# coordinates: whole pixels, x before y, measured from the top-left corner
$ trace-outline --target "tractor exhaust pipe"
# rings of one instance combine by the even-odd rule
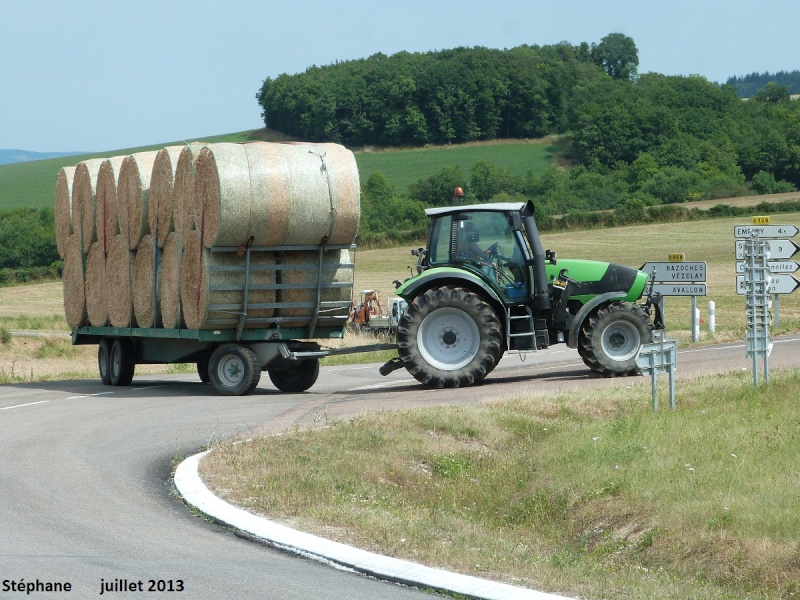
[[[533,304],[534,310],[549,311],[551,307],[548,291],[548,282],[545,263],[546,261],[545,253],[540,239],[538,229],[534,217],[535,208],[532,201],[528,201],[522,208],[520,212],[524,222],[525,229],[529,244],[533,253],[533,279],[534,285]]]

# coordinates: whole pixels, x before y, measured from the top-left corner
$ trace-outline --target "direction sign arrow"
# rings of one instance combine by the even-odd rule
[[[646,262],[639,270],[643,271],[650,275],[655,271],[655,281],[660,282],[701,282],[706,281],[706,261],[695,261],[693,262]]]
[[[770,282],[767,291],[770,294],[791,294],[800,286],[800,282],[790,275],[771,275]],[[737,294],[742,295],[746,293],[745,283],[743,274],[736,277],[736,286]]]
[[[797,226],[793,225],[738,225],[734,227],[734,236],[737,238],[750,238],[753,233],[757,233],[760,238],[788,238],[795,237],[800,231]]]
[[[785,239],[771,239],[765,240],[769,254],[769,259],[774,260],[788,259],[794,256],[800,248],[794,241]],[[745,247],[748,242],[745,240],[736,240],[735,244],[736,254],[736,260],[742,260],[745,258]]]
[[[771,273],[793,273],[800,270],[800,263],[794,260],[788,260],[784,261],[767,261],[767,265]],[[736,262],[736,273],[744,273],[746,264],[743,260]]]

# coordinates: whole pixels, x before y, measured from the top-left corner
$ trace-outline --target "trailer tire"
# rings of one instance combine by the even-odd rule
[[[98,346],[98,368],[101,381],[104,385],[111,385],[110,366],[110,345],[108,339],[100,339]]]
[[[397,346],[399,355],[409,373],[422,384],[436,388],[469,386],[480,381],[494,369],[502,354],[502,331],[499,319],[493,308],[478,294],[460,287],[446,286],[429,290],[415,298],[404,312],[397,329]]]
[[[209,360],[203,361],[197,361],[196,366],[197,371],[200,381],[204,384],[209,384],[211,380],[209,374]]]
[[[318,378],[319,372],[319,363],[318,359],[308,359],[299,362],[297,365],[286,368],[278,368],[268,369],[268,375],[273,384],[280,390],[287,393],[298,393],[306,391],[312,387]]]
[[[636,359],[641,345],[652,341],[654,327],[648,316],[639,305],[622,302],[613,302],[600,307],[586,319],[581,329],[578,346],[579,353],[586,365],[595,372],[606,377],[636,375],[640,372],[636,364]]]
[[[133,344],[130,339],[122,338],[117,338],[112,342],[109,361],[109,374],[110,384],[114,386],[129,386],[134,376],[135,368],[135,360]]]
[[[247,347],[232,343],[219,346],[212,354],[208,364],[208,373],[211,384],[220,395],[235,395],[239,396],[248,394],[256,388],[260,380],[261,367],[258,357],[254,351]]]

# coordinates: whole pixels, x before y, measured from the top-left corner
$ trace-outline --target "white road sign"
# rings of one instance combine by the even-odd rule
[[[788,259],[794,256],[800,248],[794,241],[786,239],[769,239],[765,241],[767,245],[770,260],[777,260]],[[736,254],[736,260],[742,260],[745,258],[745,248],[748,241],[744,240],[736,240],[735,244]]]
[[[705,261],[696,261],[692,262],[647,262],[639,269],[650,275],[655,271],[655,281],[660,282],[702,282],[706,281],[706,267],[707,265]]]
[[[654,283],[652,286],[652,293],[658,293],[664,296],[706,296],[706,283]]]
[[[780,275],[774,274],[770,276],[770,282],[768,288],[768,294],[791,294],[800,286],[800,282],[791,275],[786,274]],[[744,276],[740,275],[736,277],[736,290],[738,295],[745,295],[746,292]]]
[[[800,231],[796,225],[777,225],[738,225],[734,227],[734,236],[737,238],[750,238],[753,233],[757,233],[760,238],[788,238],[795,237]]]
[[[771,273],[793,273],[800,270],[800,263],[794,260],[787,260],[783,261],[768,261],[767,264]],[[744,273],[746,264],[743,260],[736,262],[736,273]]]

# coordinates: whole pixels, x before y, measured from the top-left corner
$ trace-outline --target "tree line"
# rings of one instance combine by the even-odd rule
[[[794,70],[792,71],[779,71],[773,74],[768,71],[761,73],[755,72],[742,76],[731,76],[726,81],[726,85],[731,85],[735,87],[740,98],[751,98],[764,91],[767,85],[771,83],[778,86],[786,88],[790,95],[800,94],[800,70]]]

